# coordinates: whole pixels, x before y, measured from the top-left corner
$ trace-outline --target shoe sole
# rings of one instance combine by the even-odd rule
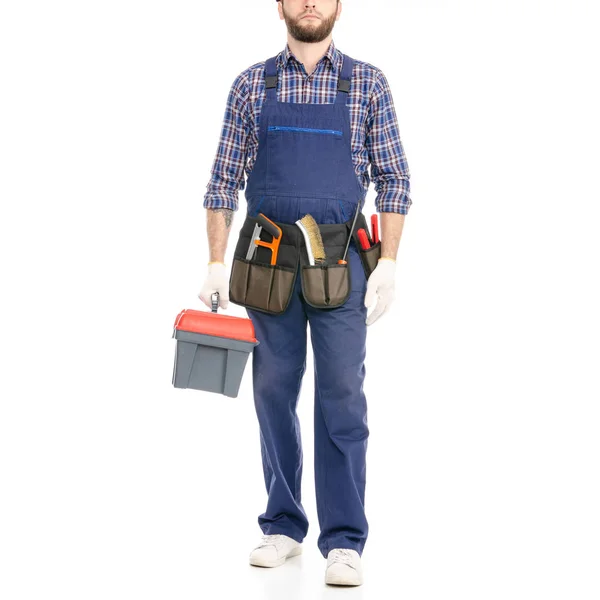
[[[359,571],[354,570],[353,576],[347,575],[343,575],[327,572],[325,576],[325,583],[330,585],[351,586],[355,586],[362,585],[363,581],[362,575]]]
[[[302,553],[302,546],[298,546],[293,549],[286,555],[275,561],[265,561],[258,558],[254,558],[250,557],[250,564],[254,566],[265,567],[276,567],[281,565],[285,562],[287,558],[292,558],[290,557],[296,556]]]
[[[350,586],[357,586],[362,585],[363,582],[359,579],[350,579],[342,577],[329,576],[325,578],[325,583],[329,585]]]

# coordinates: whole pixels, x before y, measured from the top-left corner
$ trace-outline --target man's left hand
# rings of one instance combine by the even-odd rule
[[[371,307],[377,295],[377,302],[375,307],[371,313],[367,316],[366,324],[370,325],[374,322],[387,311],[395,298],[395,278],[396,260],[383,258],[378,261],[378,264],[371,274],[367,282],[367,288],[364,303],[367,308]]]

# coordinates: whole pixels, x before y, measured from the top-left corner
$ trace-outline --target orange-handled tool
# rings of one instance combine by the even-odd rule
[[[277,259],[280,241],[282,236],[282,229],[272,221],[266,217],[262,212],[257,217],[257,222],[262,228],[273,236],[272,242],[266,242],[257,238],[254,243],[258,246],[264,246],[272,250],[271,265],[275,265]]]

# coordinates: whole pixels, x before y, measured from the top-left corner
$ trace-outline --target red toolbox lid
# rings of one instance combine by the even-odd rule
[[[221,314],[214,312],[189,309],[184,309],[178,314],[174,325],[175,329],[185,331],[221,337],[229,338],[256,343],[256,341],[253,324],[249,318],[245,318]]]

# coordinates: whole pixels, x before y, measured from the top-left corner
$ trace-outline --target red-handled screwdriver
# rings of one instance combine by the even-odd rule
[[[378,219],[378,215],[375,213],[371,215],[371,219],[372,235],[373,243],[375,244],[379,242],[379,234]]]
[[[358,228],[357,234],[360,244],[363,250],[369,249],[371,247],[370,244],[367,234],[366,230],[364,228],[360,228],[359,230]]]

